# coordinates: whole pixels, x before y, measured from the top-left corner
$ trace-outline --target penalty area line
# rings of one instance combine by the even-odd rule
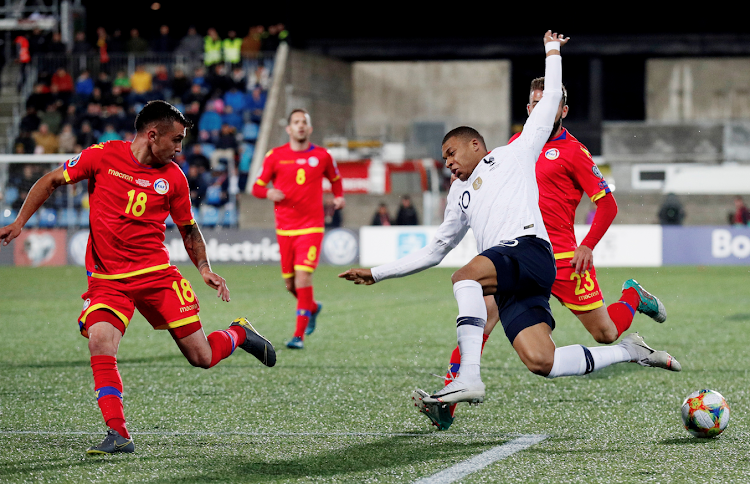
[[[450,484],[463,478],[513,454],[539,443],[548,438],[548,435],[522,435],[510,441],[498,446],[492,448],[474,457],[458,463],[451,467],[425,478],[415,481],[415,484]]]

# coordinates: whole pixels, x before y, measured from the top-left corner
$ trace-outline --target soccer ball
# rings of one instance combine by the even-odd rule
[[[691,393],[682,404],[681,413],[683,423],[686,430],[695,437],[706,438],[714,437],[722,433],[729,421],[730,411],[728,404],[721,394],[712,390],[705,389]]]

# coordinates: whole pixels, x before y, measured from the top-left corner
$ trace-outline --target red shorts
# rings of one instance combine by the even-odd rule
[[[296,270],[300,270],[312,273],[317,267],[319,260],[320,251],[324,234],[322,233],[311,233],[302,235],[288,236],[277,235],[281,261],[282,276],[285,278],[293,278]]]
[[[110,280],[88,277],[88,291],[81,296],[84,301],[83,309],[79,318],[79,327],[83,336],[88,337],[88,327],[100,321],[87,317],[96,310],[106,310],[114,314],[116,318],[107,319],[124,334],[136,308],[155,329],[167,329],[178,338],[186,336],[200,329],[199,308],[198,300],[189,282],[183,277],[174,265],[165,269],[127,278]],[[119,321],[121,325],[113,324]]]
[[[576,274],[570,263],[571,258],[557,260],[557,275],[551,291],[554,296],[565,306],[574,311],[586,312],[604,306],[603,295],[599,286],[596,276],[595,268],[586,271],[582,274]]]

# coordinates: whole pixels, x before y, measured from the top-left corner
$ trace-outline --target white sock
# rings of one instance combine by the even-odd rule
[[[483,333],[487,317],[486,306],[483,297],[483,291],[481,285],[477,281],[469,280],[456,282],[453,287],[454,295],[458,303],[459,314],[457,320],[457,336],[459,349],[461,353],[461,361],[459,369],[459,377],[472,379],[480,377],[481,348],[483,340]]]
[[[553,378],[565,376],[583,375],[606,367],[616,363],[625,362],[629,362],[631,358],[627,351],[622,347],[618,345],[587,348],[581,345],[572,345],[555,349],[554,362],[551,372],[546,378]]]

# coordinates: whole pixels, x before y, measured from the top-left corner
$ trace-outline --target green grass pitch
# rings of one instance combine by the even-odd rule
[[[412,406],[408,396],[415,386],[434,391],[443,384],[430,373],[443,374],[455,342],[456,305],[450,287],[451,270],[437,269],[364,288],[335,278],[340,268],[322,267],[316,272],[316,298],[325,304],[315,333],[307,338],[305,351],[286,350],[283,345],[293,330],[294,300],[284,290],[278,267],[214,266],[228,281],[233,301],[221,303],[190,266],[180,267],[200,297],[202,321],[207,332],[226,327],[237,316],[247,316],[279,349],[276,368],[266,368],[241,350],[209,371],[190,367],[166,331],[154,331],[137,312],[121,344],[118,361],[124,382],[125,413],[136,443],[136,454],[86,457],[85,448],[102,440],[105,428],[95,401],[86,341],[76,329],[86,280],[83,268],[0,268],[0,482],[411,482],[457,464],[523,434],[545,434],[550,438],[478,471],[460,482],[750,482],[750,462],[748,457],[750,369],[750,275],[747,267],[683,267],[598,270],[599,280],[609,303],[617,299],[622,282],[632,276],[664,301],[669,317],[662,326],[638,314],[630,331],[639,331],[651,346],[669,351],[683,364],[681,374],[623,363],[586,376],[546,380],[525,370],[500,329],[488,340],[482,363],[488,398],[479,407],[460,406],[451,429],[440,433]],[[728,429],[715,440],[691,438],[682,427],[678,408],[689,392],[704,388],[716,389],[727,398],[732,412]],[[553,336],[558,346],[578,343],[596,345],[577,319],[553,299],[552,306],[558,324]]]

